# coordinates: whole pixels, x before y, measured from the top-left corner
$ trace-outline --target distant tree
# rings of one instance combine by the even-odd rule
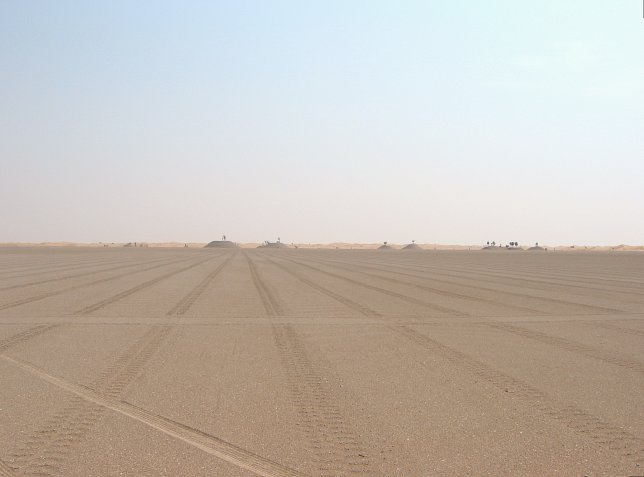
[[[386,240],[384,243],[385,247],[386,246],[388,242]]]
[[[488,240],[487,243],[488,247],[490,244],[490,243]]]
[[[538,246],[538,242],[535,242],[535,246],[539,247]]]
[[[415,240],[412,240],[412,243],[415,243]]]
[[[515,241],[515,246],[518,247],[519,246],[518,242]]]

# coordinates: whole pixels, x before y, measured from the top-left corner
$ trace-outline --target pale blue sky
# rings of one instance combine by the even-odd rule
[[[236,241],[260,241],[279,237],[288,242],[362,241],[480,243],[485,240],[591,244],[644,243],[644,23],[641,0],[373,1],[83,2],[1,1],[0,9],[0,241],[209,241],[224,233]]]

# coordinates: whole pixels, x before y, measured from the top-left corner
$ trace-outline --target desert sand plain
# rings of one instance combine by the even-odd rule
[[[0,475],[83,476],[122,475],[268,476],[585,475],[644,475],[644,254],[635,252],[406,251],[18,248],[0,248]]]

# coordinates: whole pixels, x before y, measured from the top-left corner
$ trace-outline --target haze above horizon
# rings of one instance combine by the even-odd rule
[[[589,245],[644,244],[644,24],[641,1],[467,1],[183,2],[1,2],[0,21],[0,242],[209,242],[225,234],[237,243],[270,240],[299,243],[364,242],[475,244],[484,241]]]

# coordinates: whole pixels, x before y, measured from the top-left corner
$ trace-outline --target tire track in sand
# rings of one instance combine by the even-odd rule
[[[194,303],[203,293],[214,279],[217,277],[224,267],[228,265],[235,256],[237,252],[232,252],[227,258],[198,284],[178,303],[169,311],[167,313],[168,316],[173,315],[182,315],[186,313]]]
[[[10,348],[59,326],[57,323],[52,325],[39,325],[2,340],[0,340],[0,357],[2,353]],[[0,477],[12,477],[16,475],[13,468],[7,464],[7,463],[0,459]]]
[[[431,270],[425,268],[424,272],[434,274],[432,275],[446,276],[462,280],[474,281],[495,284],[502,286],[517,286],[534,290],[540,290],[548,292],[561,292],[563,288],[571,289],[570,293],[580,296],[585,298],[589,296],[598,296],[598,292],[602,293],[605,298],[614,299],[612,292],[628,295],[636,294],[640,295],[644,294],[635,291],[595,286],[579,285],[559,282],[557,277],[552,277],[550,281],[531,278],[526,278],[522,275],[517,275],[509,273],[498,274],[498,273],[468,270],[467,273],[471,276],[463,275],[464,270],[444,268],[436,268]],[[406,270],[420,270],[412,268],[397,266]],[[641,303],[641,300],[628,300],[632,303]],[[477,276],[486,277],[482,279],[474,278]],[[455,273],[446,273],[451,271]],[[619,302],[623,301],[622,297]]]
[[[501,372],[488,365],[437,341],[404,325],[389,325],[388,328],[396,334],[447,360],[453,366],[464,369],[511,396],[515,396],[543,414],[602,446],[610,449],[640,466],[644,460],[644,440],[604,421],[576,407],[558,401],[549,395],[518,379]],[[356,311],[361,310],[364,315],[379,319],[382,315],[357,303]],[[335,292],[326,293],[325,287],[317,285],[315,289],[334,299]],[[298,278],[289,268],[281,267],[285,271]]]
[[[48,325],[39,325],[16,334],[8,338],[0,340],[0,353],[2,353],[6,350],[16,345],[48,331],[59,326],[59,324],[52,324]]]
[[[104,273],[125,268],[130,268],[142,265],[156,263],[164,261],[171,262],[171,259],[164,258],[163,259],[139,261],[134,263],[130,262],[129,263],[98,270],[93,270],[85,272],[59,277],[44,279],[32,282],[7,286],[0,288],[0,292],[44,284],[54,282],[59,282],[65,280]]]
[[[172,262],[159,264],[138,270],[123,273],[113,276],[100,279],[90,282],[61,289],[25,298],[1,305],[0,306],[0,310],[3,310],[27,304],[65,293],[70,291],[74,291],[82,288],[104,283],[137,273],[143,272],[182,262],[186,259],[180,259]]]
[[[366,272],[335,264],[330,265],[327,261],[315,260],[316,263],[324,264],[351,272],[358,273],[400,285],[412,287],[442,296],[463,300],[489,304],[512,310],[520,311],[535,314],[543,314],[543,311],[527,307],[500,302],[496,300],[443,290],[412,282],[385,276],[374,273]],[[355,266],[365,268],[391,273],[414,277],[415,275],[401,273],[374,267],[369,267],[362,265]],[[296,262],[301,264],[303,262]]]
[[[325,288],[301,274],[284,266],[284,265],[269,258],[265,257],[272,264],[286,272],[311,288],[333,299],[351,309],[367,317],[384,320],[386,318],[383,315],[350,299]]]
[[[103,416],[105,408],[76,395],[67,405],[33,433],[23,446],[16,450],[12,455],[16,469],[27,475],[62,476],[62,468],[70,453],[92,430]],[[90,384],[89,388],[102,395],[115,399],[121,395],[125,389],[136,377],[144,366],[165,340],[171,330],[169,325],[156,325],[151,328],[121,355]],[[149,286],[152,282],[156,283],[162,279],[198,265],[201,261],[144,283]]]
[[[358,265],[364,267],[416,278],[421,280],[430,281],[437,281],[444,284],[463,287],[488,292],[498,293],[517,297],[521,299],[531,299],[543,302],[576,307],[594,312],[609,313],[623,313],[625,311],[598,305],[593,305],[572,301],[517,292],[513,292],[508,290],[500,290],[497,288],[493,288],[441,279],[401,272],[397,272],[389,269],[383,269],[378,267]],[[436,272],[431,268],[430,273],[446,276],[455,276],[449,274]],[[391,265],[391,267],[407,270],[411,269],[398,265]],[[455,278],[463,279],[462,275]]]
[[[91,434],[94,427],[104,415],[105,408],[75,395],[63,409],[55,414],[36,430],[21,447],[11,454],[14,467],[23,474],[30,475],[57,476],[63,475],[63,465],[76,446],[85,438]],[[131,346],[111,365],[102,372],[87,388],[112,399],[118,398],[139,373],[143,367],[166,338],[170,330],[168,326],[156,325],[149,330]]]
[[[125,260],[95,260],[93,261],[78,261],[71,264],[60,266],[62,265],[35,266],[28,269],[12,271],[8,270],[0,271],[0,280],[2,281],[36,275],[39,275],[64,271],[75,270],[94,266],[109,265],[113,265],[127,261]],[[11,273],[18,273],[29,270],[29,273],[17,274],[11,275]]]
[[[391,270],[378,267],[362,265],[355,265],[359,267],[415,278],[422,281],[437,281],[442,284],[500,294],[516,297],[523,300],[528,299],[560,305],[576,307],[594,312],[611,313],[623,313],[625,311],[597,305],[592,305],[566,300],[498,289],[435,278]],[[494,300],[481,297],[475,297],[463,294],[441,290],[407,281],[398,280],[393,278],[358,270],[354,270],[335,264],[331,266],[382,279],[410,286],[426,289],[447,296],[453,296],[458,298],[490,303],[531,313],[545,314],[543,311],[518,305],[506,304]],[[407,269],[397,265],[391,267]],[[328,263],[323,261],[320,263]]]
[[[149,412],[120,400],[126,388],[140,373],[143,368],[160,347],[174,327],[173,325],[156,325],[151,328],[107,368],[88,387],[73,384],[51,375],[39,368],[16,358],[6,358],[33,374],[75,394],[68,405],[41,426],[22,447],[12,454],[15,469],[26,474],[54,477],[63,475],[64,464],[73,450],[84,438],[88,437],[104,415],[106,409],[112,409],[190,444],[211,454],[261,475],[272,477],[297,477],[299,473],[192,428]]]
[[[3,477],[13,477],[16,475],[11,467],[1,460],[0,461],[0,476]]]
[[[119,301],[140,291],[150,287],[166,279],[196,267],[205,262],[212,259],[212,257],[192,263],[189,265],[178,270],[175,270],[149,280],[110,297],[76,311],[74,314],[79,315],[86,315],[99,310],[107,306]]]
[[[368,284],[358,280],[318,268],[306,263],[290,259],[285,259],[290,262],[310,269],[315,271],[332,277],[338,279],[375,291],[382,294],[390,296],[409,303],[417,305],[436,311],[453,316],[464,317],[471,316],[470,314],[457,310],[432,303],[376,286]]]
[[[375,470],[371,468],[367,453],[356,434],[345,421],[340,408],[325,384],[325,380],[316,370],[308,354],[304,345],[291,325],[271,323],[274,340],[279,353],[282,366],[286,374],[287,387],[299,418],[298,425],[306,437],[320,476],[342,476],[363,474],[374,475]],[[254,285],[269,317],[283,317],[283,310],[279,301],[268,288],[248,254],[244,254],[248,263]]]
[[[607,363],[623,367],[636,372],[644,373],[644,363],[622,356],[611,353],[604,350],[556,336],[537,331],[531,330],[518,326],[507,323],[493,322],[495,323],[482,323],[486,326],[520,336],[556,347],[588,357],[600,360]]]
[[[109,409],[138,421],[150,427],[182,441],[209,454],[264,477],[305,477],[301,473],[227,442],[221,439],[188,426],[140,408],[125,401],[109,397],[84,386],[74,384],[50,374],[38,367],[19,359],[2,355],[2,359],[13,363],[25,371],[75,395],[82,400],[105,409]]]
[[[644,336],[644,330],[640,330],[628,328],[624,328],[614,324],[610,323],[594,321],[587,321],[593,326],[594,326],[612,331],[615,331],[630,335]]]
[[[561,403],[542,391],[518,379],[501,372],[486,364],[456,350],[404,325],[389,327],[394,331],[427,350],[441,356],[455,366],[465,369],[477,377],[487,382],[503,392],[529,403],[531,407],[577,432],[612,450],[616,451],[622,456],[638,464],[644,461],[644,440],[604,421],[574,406]]]

